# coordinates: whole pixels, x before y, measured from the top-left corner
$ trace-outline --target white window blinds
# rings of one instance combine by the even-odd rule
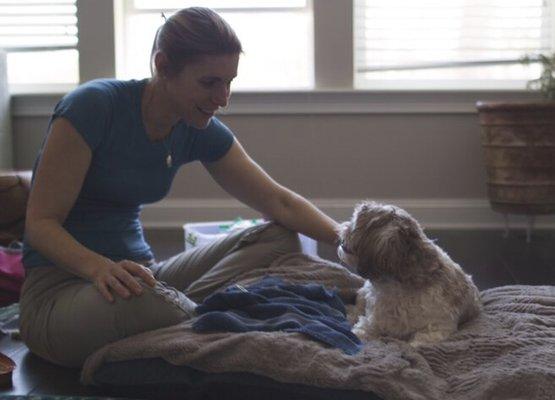
[[[117,76],[124,79],[145,77],[150,75],[149,60],[152,43],[156,30],[163,22],[161,11],[168,17],[178,9],[193,6],[211,7],[232,26],[242,43],[244,51],[239,64],[239,73],[232,85],[232,90],[287,89],[300,89],[313,87],[313,18],[311,1],[306,0],[127,0],[122,3],[124,7],[116,24],[118,28]]]
[[[477,83],[486,80],[527,80],[537,76],[537,66],[523,66],[517,61],[527,53],[548,53],[553,50],[554,31],[553,0],[423,0],[419,1],[403,0],[355,0],[355,55],[358,86],[372,86],[372,82],[383,80],[419,81],[473,81]]]
[[[0,0],[0,46],[9,50],[29,51],[33,50],[77,48],[77,22],[75,0]]]
[[[68,83],[73,84],[78,82],[77,19],[76,0],[0,0],[0,48],[8,52],[8,80],[10,84],[51,84]]]

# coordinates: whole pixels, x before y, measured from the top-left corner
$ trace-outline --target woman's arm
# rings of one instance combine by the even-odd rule
[[[336,244],[339,225],[333,220],[300,195],[282,186],[275,181],[257,164],[250,158],[236,139],[231,148],[226,155],[216,162],[204,163],[205,168],[219,185],[230,194],[242,202],[290,229],[306,235],[316,240],[325,242],[332,245]]]
[[[53,121],[49,135],[36,171],[27,209],[25,233],[30,245],[48,259],[72,273],[93,282],[105,297],[111,301],[108,286],[115,290],[123,297],[128,297],[128,291],[122,286],[127,286],[135,293],[140,292],[140,285],[127,273],[107,258],[86,248],[73,238],[62,226],[79,193],[92,158],[92,152],[84,140],[67,119],[58,118]],[[140,276],[147,282],[154,281],[147,269],[128,260],[123,267],[131,273]]]

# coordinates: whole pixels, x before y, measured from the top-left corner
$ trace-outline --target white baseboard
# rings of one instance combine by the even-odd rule
[[[394,204],[405,209],[417,219],[423,227],[430,229],[503,229],[505,224],[503,215],[492,211],[487,199],[373,199],[380,202]],[[189,222],[232,220],[239,216],[243,218],[252,218],[261,216],[256,212],[233,199],[169,199],[151,205],[145,206],[142,212],[141,220],[146,228],[180,228],[184,223]],[[318,208],[338,221],[343,221],[350,218],[353,208],[360,199],[338,199],[310,199]],[[543,229],[555,229],[555,215],[544,215],[534,217],[534,228]],[[509,215],[509,228],[525,228],[528,223],[527,216]]]

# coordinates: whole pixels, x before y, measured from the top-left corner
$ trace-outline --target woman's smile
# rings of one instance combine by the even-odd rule
[[[197,105],[197,109],[203,114],[207,116],[212,117],[215,113],[217,110],[217,108],[211,111],[212,110],[202,108],[198,106]]]

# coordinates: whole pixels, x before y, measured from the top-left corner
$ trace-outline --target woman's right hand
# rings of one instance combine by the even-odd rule
[[[110,302],[114,301],[113,293],[125,299],[129,298],[132,294],[138,296],[142,293],[142,289],[141,285],[136,278],[141,278],[147,284],[153,287],[157,283],[150,269],[142,265],[132,261],[127,260],[123,260],[118,262],[112,262],[96,270],[92,280],[95,286],[106,299]]]

